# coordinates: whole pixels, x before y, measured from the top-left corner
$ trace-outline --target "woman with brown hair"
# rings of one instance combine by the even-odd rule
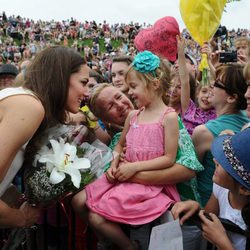
[[[25,149],[34,151],[34,143],[39,136],[47,129],[59,123],[65,123],[68,111],[74,113],[78,112],[81,101],[89,95],[87,84],[89,76],[89,70],[84,59],[77,53],[73,50],[65,47],[58,46],[48,48],[38,53],[27,69],[23,86],[16,88],[6,88],[0,92],[0,136],[1,140],[0,151],[0,197],[5,193],[16,174],[21,167],[24,159],[25,147],[29,141],[29,146]],[[36,221],[40,213],[39,209],[32,207],[25,203],[18,209],[12,208],[0,199],[0,227],[29,227]]]
[[[207,203],[212,191],[212,178],[215,168],[212,155],[211,154],[210,149],[212,141],[224,130],[229,129],[235,132],[239,132],[244,124],[250,121],[246,116],[246,112],[241,111],[246,109],[247,103],[244,95],[247,89],[247,85],[243,75],[243,67],[236,64],[220,65],[216,71],[216,79],[212,87],[209,99],[216,111],[217,117],[215,120],[210,120],[204,125],[200,125],[195,128],[192,137],[195,148],[199,159],[205,168],[205,170],[197,174],[198,185],[198,189],[201,196],[203,206]]]

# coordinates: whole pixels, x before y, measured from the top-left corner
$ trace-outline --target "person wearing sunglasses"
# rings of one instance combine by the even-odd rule
[[[220,65],[216,70],[216,79],[214,83],[211,87],[209,98],[216,111],[217,117],[215,120],[209,120],[206,124],[197,126],[194,130],[192,137],[195,148],[199,159],[205,168],[205,170],[197,174],[198,188],[202,201],[203,206],[206,204],[212,192],[212,177],[215,171],[215,167],[210,149],[212,141],[224,130],[231,130],[235,133],[239,132],[244,125],[249,122],[249,120],[244,110],[247,108],[247,102],[244,95],[247,90],[247,84],[243,76],[243,67],[237,64]]]

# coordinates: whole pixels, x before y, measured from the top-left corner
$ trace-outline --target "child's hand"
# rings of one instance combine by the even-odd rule
[[[174,65],[171,66],[171,72],[173,72],[173,74],[178,76],[179,74],[179,66],[177,60]]]
[[[106,177],[110,183],[115,183],[116,181],[115,173],[117,169],[111,166],[107,171],[106,173]]]
[[[122,154],[121,152],[120,155],[120,162],[126,162],[125,158],[126,150],[126,144],[123,148]]]
[[[177,43],[177,47],[178,53],[184,53],[185,45],[185,39],[181,36],[177,35],[176,37]]]
[[[200,206],[198,202],[192,200],[188,200],[186,201],[176,202],[173,207],[172,206],[171,212],[175,220],[176,219],[180,217],[180,214],[184,214],[180,219],[180,223],[181,225],[194,214],[199,210]]]
[[[204,214],[205,211],[203,210],[202,209],[199,213],[199,215],[202,221],[202,225],[203,237],[215,245],[220,249],[234,249],[226,233],[225,229],[216,215],[212,213],[208,213],[211,218],[211,220],[207,218]]]
[[[120,163],[115,174],[115,177],[119,180],[117,181],[123,182],[127,180],[136,174],[136,170],[134,165],[132,164],[134,163],[125,162],[126,163],[122,162],[123,163]]]
[[[203,54],[207,54],[207,58],[210,59],[211,59],[212,52],[210,47],[208,43],[204,43],[202,47],[201,48],[200,52]]]

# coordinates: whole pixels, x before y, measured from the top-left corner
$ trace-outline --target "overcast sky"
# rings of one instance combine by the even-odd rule
[[[124,22],[128,23],[131,21],[142,23],[144,22],[152,24],[159,19],[165,16],[174,16],[182,29],[184,25],[179,12],[179,0],[0,0],[0,12],[5,11],[7,15],[19,15],[23,17],[28,17],[35,20],[53,20],[60,21],[72,18],[73,17],[79,21],[94,20],[99,23],[105,20],[111,24]],[[242,0],[239,2],[234,2],[227,5],[226,12],[223,13],[222,21],[221,23],[229,29],[235,28],[250,28],[250,0]]]

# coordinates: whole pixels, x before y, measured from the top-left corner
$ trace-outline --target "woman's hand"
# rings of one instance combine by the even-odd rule
[[[200,209],[200,206],[198,202],[191,200],[187,200],[189,201],[183,201],[175,203],[171,210],[172,214],[174,218],[175,219],[179,218],[181,226],[188,218],[189,218],[194,214]],[[178,217],[182,214],[181,218]]]
[[[80,111],[75,114],[71,113],[69,113],[69,114],[67,123],[71,125],[80,125],[86,123],[87,121],[85,114],[82,112]]]
[[[41,209],[37,207],[30,206],[27,202],[24,202],[19,209],[22,212],[23,216],[23,223],[22,227],[30,227],[35,223],[36,223],[40,215]]]
[[[202,221],[202,225],[203,237],[213,244],[219,249],[228,250],[232,250],[234,249],[231,242],[228,237],[224,228],[220,221],[216,215],[212,213],[209,213],[211,220],[207,218],[204,214],[205,210],[200,210],[199,215]]]

